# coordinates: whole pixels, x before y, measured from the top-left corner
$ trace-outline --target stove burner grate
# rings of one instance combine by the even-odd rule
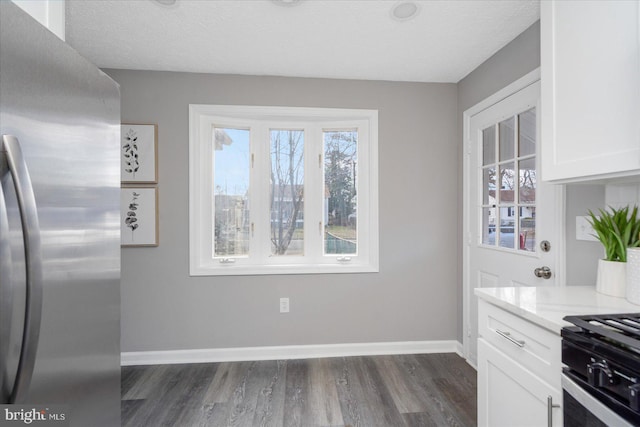
[[[640,313],[630,313],[628,314],[594,315],[567,316],[563,319],[579,327],[584,331],[604,338],[609,342],[623,346],[632,351],[640,353]]]

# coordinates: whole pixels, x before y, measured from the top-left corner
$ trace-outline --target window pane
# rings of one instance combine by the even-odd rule
[[[496,163],[495,146],[495,126],[492,126],[483,130],[482,141],[482,145],[483,153],[482,155],[483,159],[483,165],[487,165],[489,164]]]
[[[518,115],[519,123],[519,156],[532,155],[536,153],[536,117],[535,108],[533,108]]]
[[[300,130],[272,130],[270,132],[271,172],[270,204],[271,234],[271,255],[304,255],[304,200],[303,196],[304,182],[304,132]]]
[[[514,241],[515,213],[515,207],[500,207],[499,212],[500,233],[499,244],[500,247],[509,248],[515,248]]]
[[[496,201],[496,192],[495,194],[496,186],[496,171],[495,167],[491,167],[483,169],[483,193],[482,204],[487,205],[495,205]]]
[[[515,190],[514,180],[515,172],[513,163],[508,163],[499,167],[500,175],[500,202],[501,204],[514,202],[514,188]]]
[[[491,207],[489,208],[482,208],[482,243],[488,245],[495,245],[496,227],[496,207]]]
[[[508,119],[499,123],[499,143],[500,161],[508,160],[514,158],[515,128],[515,119],[516,118],[512,117]]]
[[[529,206],[523,206],[519,208],[520,212],[520,226],[519,247],[521,250],[532,251],[536,251],[535,222],[535,207]]]
[[[535,204],[536,198],[536,188],[537,184],[536,173],[535,158],[531,158],[519,162],[519,203],[526,204]]]
[[[215,128],[214,135],[214,256],[218,257],[237,256],[247,255],[249,251],[249,230],[250,226],[249,207],[250,151],[250,131],[245,129]]]
[[[357,254],[357,215],[358,211],[357,200],[357,185],[356,181],[358,168],[357,149],[358,134],[354,129],[344,131],[327,131],[323,132],[324,152],[324,209],[325,239],[324,246],[325,254]]]

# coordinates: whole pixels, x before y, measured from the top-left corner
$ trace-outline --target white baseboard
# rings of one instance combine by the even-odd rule
[[[456,353],[462,356],[462,344],[453,340],[446,341],[422,341],[344,344],[316,345],[278,346],[181,350],[130,352],[122,352],[121,357],[121,366],[168,364],[199,363],[242,361],[298,359],[330,357],[407,354],[440,353]]]
[[[462,343],[455,341],[454,340],[455,346],[455,353],[457,354],[461,357],[466,360],[465,356],[464,355],[464,348]]]

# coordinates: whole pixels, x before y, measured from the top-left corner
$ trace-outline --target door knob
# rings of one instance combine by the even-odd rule
[[[543,266],[543,267],[536,268],[534,271],[534,275],[539,278],[549,279],[552,275],[551,269],[547,266]]]

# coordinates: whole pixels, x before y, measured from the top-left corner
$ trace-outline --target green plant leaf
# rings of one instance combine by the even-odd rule
[[[626,262],[626,249],[629,247],[640,247],[640,222],[637,217],[639,208],[635,205],[631,212],[629,206],[618,209],[613,208],[609,205],[608,210],[599,209],[599,216],[596,216],[590,209],[588,220],[592,227],[598,240],[604,245],[606,260],[615,261]]]

